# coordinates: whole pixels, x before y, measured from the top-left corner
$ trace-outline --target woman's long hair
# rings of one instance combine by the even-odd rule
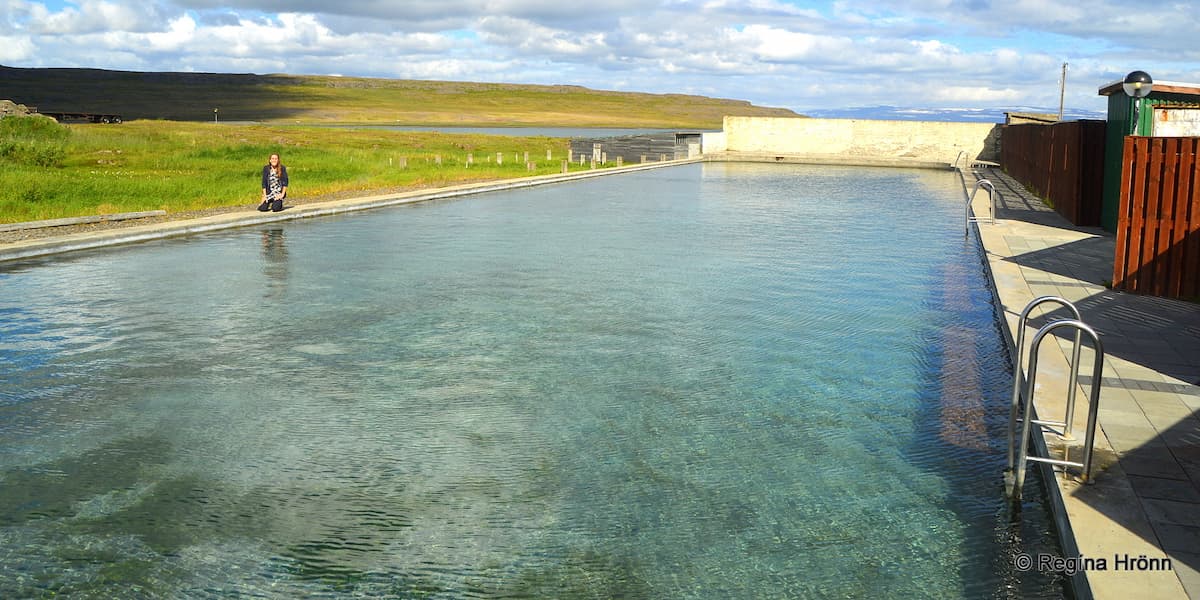
[[[279,159],[279,153],[274,153],[270,155],[268,163],[273,174],[277,177],[281,177],[283,169],[283,165],[281,161],[274,165],[270,165],[270,158],[273,157]]]

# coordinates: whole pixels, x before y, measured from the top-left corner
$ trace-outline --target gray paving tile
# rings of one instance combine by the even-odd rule
[[[1181,467],[1195,486],[1200,490],[1200,465],[1189,463],[1181,463]]]
[[[1163,549],[1169,552],[1179,551],[1186,552],[1193,552],[1200,547],[1200,527],[1192,527],[1181,525],[1175,525],[1155,530]]]
[[[1186,405],[1193,410],[1194,413],[1200,411],[1200,394],[1197,395],[1181,394],[1181,401]]]
[[[1200,446],[1192,444],[1169,446],[1170,452],[1182,467],[1193,466],[1200,467]]]
[[[1189,479],[1189,474],[1169,453],[1135,450],[1120,457],[1121,468],[1128,474],[1184,480]]]
[[[1109,408],[1102,402],[1099,412],[1099,419],[1102,430],[1106,427],[1125,427],[1148,428],[1157,429],[1149,419],[1137,408],[1129,409],[1125,407]]]
[[[1129,475],[1128,478],[1138,496],[1142,498],[1152,498],[1200,504],[1200,491],[1188,480],[1167,479],[1134,475]]]
[[[1173,448],[1180,448],[1189,446],[1200,447],[1200,423],[1195,422],[1195,419],[1188,418],[1178,422],[1168,429],[1160,430],[1160,438],[1169,446]]]
[[[1106,351],[1099,412],[1102,433],[1119,455],[1120,467],[1111,471],[1125,476],[1137,499],[1121,500],[1104,515],[1115,524],[1145,539],[1158,539],[1163,550],[1171,554],[1176,574],[1191,598],[1200,600],[1200,305],[1104,289],[1097,284],[1111,278],[1116,237],[1100,232],[1081,239],[1063,220],[999,170],[989,169],[983,175],[1013,191],[1001,198],[1000,218],[1010,220],[1012,229],[1004,232],[1004,245],[988,252],[1012,251],[1006,260],[1017,267],[1008,280],[995,282],[1002,297],[1006,293],[1005,283],[1018,286],[1006,292],[1018,298],[1052,294],[1070,299],[1080,308],[1083,320],[1099,332]],[[1034,329],[1064,316],[1065,310],[1057,309],[1030,321]],[[1103,479],[1095,487],[1077,490],[1074,499],[1089,502],[1084,496],[1101,491]],[[1066,336],[1055,336],[1058,347],[1069,356],[1071,342]],[[1081,383],[1091,385],[1090,374],[1083,375]],[[1084,358],[1083,371],[1090,371],[1090,362]],[[1046,375],[1065,379],[1066,372]],[[1076,531],[1077,536],[1087,536],[1087,531]]]
[[[1162,408],[1152,408],[1146,410],[1146,417],[1159,432],[1171,432],[1177,437],[1185,432],[1194,430],[1192,423],[1194,422],[1190,412],[1181,412],[1177,410]]]
[[[1185,404],[1179,394],[1171,392],[1168,384],[1161,382],[1154,382],[1140,381],[1141,389],[1133,393],[1136,402],[1147,414],[1154,412],[1165,415],[1169,414],[1176,415],[1180,418],[1190,416],[1194,411]]]
[[[1184,502],[1180,501],[1163,499],[1143,498],[1142,503],[1152,523],[1166,523],[1200,528],[1200,503]]]
[[[1200,553],[1175,551],[1168,554],[1172,561],[1172,569],[1180,580],[1190,598],[1200,599]]]
[[[1126,426],[1110,423],[1102,423],[1101,427],[1105,435],[1116,451],[1122,454],[1130,453],[1140,449],[1152,447],[1166,451],[1166,443],[1159,438],[1158,431],[1152,427]]]

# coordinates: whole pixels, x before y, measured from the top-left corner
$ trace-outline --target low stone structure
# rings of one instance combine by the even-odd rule
[[[963,154],[968,161],[993,161],[998,158],[999,124],[982,123],[755,117],[726,116],[720,134],[704,134],[703,149],[706,158],[778,162],[947,168]]]
[[[10,100],[4,99],[6,100],[0,100],[0,117],[9,116],[24,116],[30,114],[29,110],[25,105],[17,104]]]

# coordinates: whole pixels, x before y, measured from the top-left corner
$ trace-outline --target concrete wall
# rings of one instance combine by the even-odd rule
[[[1195,137],[1200,136],[1200,109],[1194,108],[1176,108],[1168,107],[1153,107],[1153,137]]]
[[[741,117],[725,116],[723,126],[724,148],[718,150],[720,139],[713,136],[714,148],[707,147],[710,137],[705,137],[705,153],[727,153],[726,158],[766,158],[777,161],[820,162],[838,164],[893,164],[903,166],[947,166],[955,160],[960,151],[965,151],[969,159],[995,161],[998,157],[999,124],[973,123],[758,117]]]
[[[702,133],[702,153],[714,153],[725,152],[727,149],[726,135],[724,131],[718,132],[708,132]]]

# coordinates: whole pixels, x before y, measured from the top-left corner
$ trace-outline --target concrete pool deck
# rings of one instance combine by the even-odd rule
[[[1065,542],[1064,558],[1085,557],[1098,560],[1074,580],[1081,596],[1101,598],[1200,598],[1200,304],[1142,296],[1107,289],[1104,284],[1112,278],[1115,237],[1098,229],[1074,227],[997,168],[983,168],[974,176],[990,180],[1000,192],[995,225],[986,220],[976,223],[1004,318],[1009,345],[1012,349],[1021,312],[1033,298],[1053,294],[1075,303],[1084,322],[1097,331],[1105,350],[1093,482],[1087,486],[1059,473],[1049,501],[1062,500],[1056,518],[1073,536],[1075,549]],[[1054,339],[1047,338],[1040,351],[1035,406],[1041,418],[1062,420],[1069,374],[1068,360],[1073,334],[1060,330]],[[1068,312],[1053,304],[1036,310],[1025,329],[1025,363],[1029,361],[1028,346],[1038,328],[1051,320],[1067,318]],[[1087,402],[1086,388],[1079,389],[1074,422],[1076,451],[1086,430]],[[1085,338],[1080,370],[1082,383],[1089,386],[1093,355]],[[989,214],[987,193],[979,193],[972,206],[975,215]],[[1054,433],[1043,438],[1057,459],[1064,445]]]

